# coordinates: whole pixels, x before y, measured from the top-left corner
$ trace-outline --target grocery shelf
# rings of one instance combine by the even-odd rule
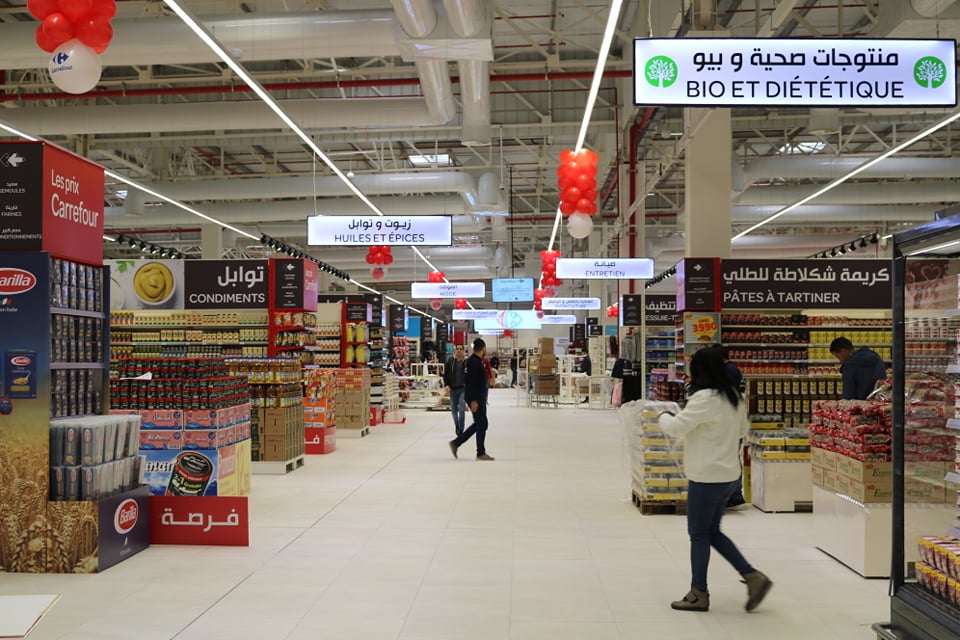
[[[164,340],[158,341],[134,341],[130,342],[111,340],[110,342],[111,346],[160,346],[164,345],[179,346],[266,346],[270,343],[266,341],[240,341],[236,342],[214,341],[168,341]]]
[[[102,319],[106,319],[107,315],[103,312],[92,311],[54,307],[50,307],[50,314],[66,315]]]
[[[234,330],[238,328],[268,328],[268,324],[249,324],[239,323],[217,324],[127,324],[111,322],[111,327],[118,330],[136,329],[134,330],[147,329],[223,329],[225,328]]]

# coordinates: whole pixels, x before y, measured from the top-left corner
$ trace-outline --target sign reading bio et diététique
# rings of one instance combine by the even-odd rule
[[[918,39],[796,39],[685,38],[681,39],[636,39],[634,43],[634,100],[635,104],[690,106],[790,106],[821,107],[842,106],[885,107],[930,106],[951,107],[957,104],[956,79],[956,42],[952,40]]]

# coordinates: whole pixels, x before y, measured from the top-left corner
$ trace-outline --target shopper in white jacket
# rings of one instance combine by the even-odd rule
[[[748,589],[747,612],[757,607],[773,585],[769,578],[752,567],[729,538],[720,531],[720,522],[730,498],[737,488],[740,475],[739,454],[740,440],[747,435],[749,427],[746,404],[739,390],[731,384],[719,348],[706,348],[695,353],[691,362],[691,394],[684,409],[676,415],[666,411],[659,416],[660,429],[670,435],[684,440],[684,465],[689,484],[688,492],[687,523],[691,547],[691,591],[682,599],[671,604],[677,610],[704,611],[709,610],[709,594],[707,586],[707,572],[712,546],[741,574]]]

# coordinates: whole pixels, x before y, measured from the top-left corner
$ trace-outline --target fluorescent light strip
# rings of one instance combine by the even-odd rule
[[[175,0],[164,0],[164,2],[239,78],[243,80],[260,99],[304,142],[325,165],[332,170],[353,193],[378,216],[386,215],[361,191],[356,186],[297,124],[283,110],[268,92],[230,55],[213,35],[193,17],[191,13],[184,8]],[[411,247],[415,255],[434,271],[439,271],[416,247]]]
[[[888,150],[882,154],[860,165],[845,175],[836,179],[810,195],[784,208],[760,222],[733,236],[732,241],[736,241],[763,226],[820,196],[882,161],[910,146],[927,136],[950,124],[960,118],[960,109],[946,118],[902,143]]]
[[[960,245],[960,240],[954,240],[952,241],[936,245],[932,247],[917,250],[907,254],[909,256],[921,254],[925,254],[942,249],[948,248],[953,246]]]
[[[616,23],[619,16],[623,0],[613,0],[598,54],[597,64],[595,68],[582,122],[574,151],[579,152],[583,146],[602,79],[603,72],[616,28]],[[548,249],[553,250],[562,216],[558,206]]]

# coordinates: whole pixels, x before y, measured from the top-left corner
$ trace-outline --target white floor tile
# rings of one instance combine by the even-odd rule
[[[885,581],[865,581],[812,547],[809,514],[764,514],[750,507],[729,515],[723,525],[748,558],[776,581],[768,600],[753,614],[744,613],[745,590],[730,567],[717,557],[710,567],[711,611],[702,615],[671,611],[669,602],[684,595],[690,582],[684,517],[640,515],[630,502],[622,430],[614,411],[515,407],[516,391],[493,391],[487,445],[496,462],[475,462],[472,443],[466,444],[458,461],[451,458],[445,441],[453,437],[449,414],[408,410],[406,424],[378,426],[364,439],[340,439],[335,454],[308,457],[306,466],[286,476],[254,476],[250,548],[155,547],[98,576],[45,576],[0,574],[0,593],[63,593],[62,599],[31,635],[31,640],[115,640],[119,638],[233,640],[540,640],[733,639],[870,638],[869,624],[889,618]]]

